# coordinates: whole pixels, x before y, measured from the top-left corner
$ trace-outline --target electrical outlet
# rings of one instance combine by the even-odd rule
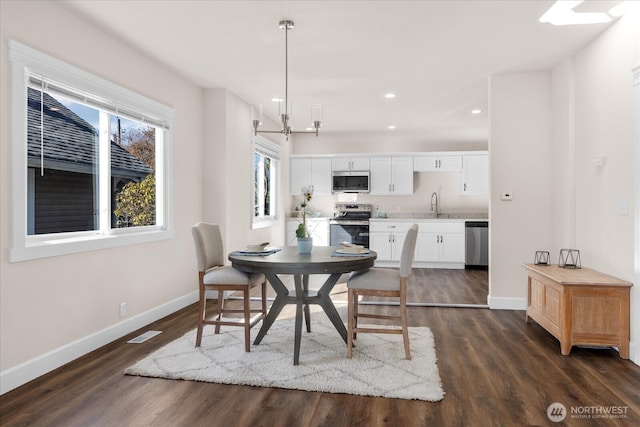
[[[512,198],[512,193],[508,192],[506,192],[501,194],[501,200],[506,201],[511,201],[513,197]]]
[[[126,316],[127,307],[127,303],[126,302],[122,302],[120,305],[119,310],[120,316],[121,318]]]

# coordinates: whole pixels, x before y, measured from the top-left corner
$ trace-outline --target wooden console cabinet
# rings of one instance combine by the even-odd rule
[[[568,355],[573,345],[616,346],[621,358],[629,359],[629,299],[631,283],[587,268],[575,269],[560,268],[556,265],[544,266],[532,264],[523,264],[528,276],[528,286],[526,320],[533,319],[561,342],[561,354]]]

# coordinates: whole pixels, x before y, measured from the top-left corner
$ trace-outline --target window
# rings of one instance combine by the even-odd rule
[[[11,262],[162,239],[171,237],[168,163],[170,132],[173,110],[141,96],[11,40],[9,46],[12,71],[13,156],[12,160],[13,206]]]
[[[280,149],[278,145],[258,135],[253,137],[254,148],[253,159],[253,183],[254,181],[252,223],[254,228],[258,228],[270,226],[277,218],[278,199],[279,157]]]

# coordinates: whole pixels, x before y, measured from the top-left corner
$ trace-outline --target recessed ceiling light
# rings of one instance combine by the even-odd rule
[[[388,129],[392,130],[396,129],[396,126],[394,125],[390,125],[389,124]]]
[[[281,102],[284,100],[281,98],[273,97],[275,98],[271,98],[271,101],[274,102]]]
[[[396,94],[394,93],[389,92],[384,95],[386,99],[391,99],[396,97]]]
[[[472,111],[471,109],[471,113],[477,115],[477,114],[481,114],[482,112],[482,110],[480,109],[473,109]]]

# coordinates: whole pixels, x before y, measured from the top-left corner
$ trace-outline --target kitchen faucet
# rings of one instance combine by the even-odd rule
[[[433,211],[434,209],[434,195],[435,197],[435,209],[436,218],[437,218],[439,214],[438,203],[438,196],[437,192],[433,192],[431,196],[431,211]]]

